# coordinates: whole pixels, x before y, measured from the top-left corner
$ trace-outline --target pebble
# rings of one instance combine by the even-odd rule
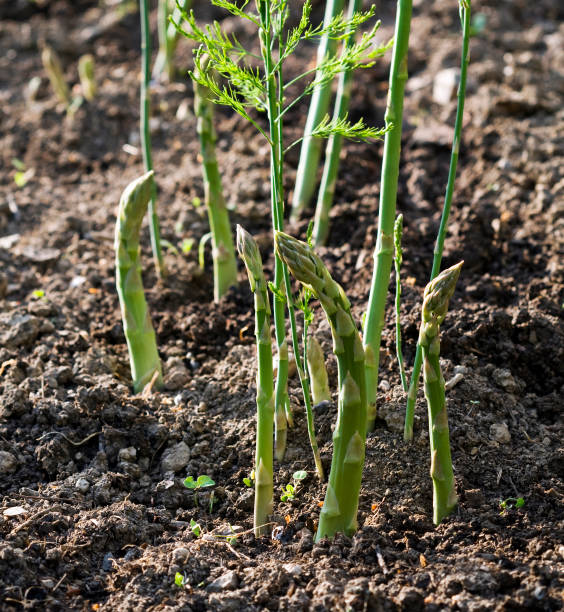
[[[302,566],[298,564],[287,563],[282,566],[284,570],[290,574],[290,575],[298,577],[302,575],[303,571],[303,570]]]
[[[173,550],[172,555],[173,562],[177,563],[181,563],[185,562],[188,558],[190,554],[189,550],[184,547],[179,547]]]
[[[494,381],[497,385],[501,387],[508,392],[512,393],[518,391],[518,386],[509,369],[497,368],[492,373],[492,377]]]
[[[18,461],[14,455],[6,451],[0,451],[0,474],[5,473],[11,473],[15,471],[18,465]]]
[[[90,484],[88,480],[82,477],[77,480],[75,484],[75,488],[80,492],[84,494],[85,493],[89,490],[90,486]]]
[[[448,68],[438,72],[435,77],[433,83],[433,89],[432,96],[434,101],[439,104],[443,105],[447,104],[456,97],[457,90],[460,80],[460,68]]]
[[[118,457],[119,461],[130,463],[134,462],[136,460],[137,452],[134,447],[126,447],[128,448],[123,448],[119,450]]]
[[[229,571],[216,579],[208,585],[207,590],[211,592],[219,592],[224,590],[228,590],[237,588],[239,583],[239,579],[235,571]]]
[[[504,422],[500,423],[495,423],[490,426],[490,437],[497,442],[501,444],[506,444],[510,443],[511,439],[511,435],[508,428],[507,423]]]
[[[423,592],[418,589],[411,587],[403,587],[400,591],[397,597],[397,602],[402,611],[416,612],[424,609],[424,597]]]
[[[182,441],[165,451],[161,460],[161,468],[163,472],[176,472],[182,469],[188,464],[191,455],[190,448]]]

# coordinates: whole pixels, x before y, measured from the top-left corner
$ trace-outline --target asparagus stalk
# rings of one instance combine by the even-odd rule
[[[134,389],[136,393],[142,391],[146,384],[154,380],[153,385],[159,387],[162,383],[161,364],[157,349],[156,338],[144,294],[141,271],[139,240],[140,228],[152,193],[154,180],[152,170],[129,184],[124,191],[120,199],[115,236],[116,268],[116,285],[120,303],[123,325],[128,348]]]
[[[325,164],[321,181],[316,208],[313,235],[314,245],[325,245],[329,231],[329,214],[333,201],[339,165],[343,136],[334,132],[329,138],[326,147]],[[348,112],[353,74],[351,70],[347,70],[340,73],[339,77],[333,118],[335,120],[344,118]],[[348,19],[352,18],[360,9],[362,4],[361,0],[349,0],[348,11]],[[347,35],[344,52],[355,43],[354,31],[352,29]]]
[[[318,404],[324,401],[331,401],[331,395],[328,380],[323,351],[318,341],[314,336],[310,335],[307,340],[307,362],[311,386],[312,395],[314,404]]]
[[[197,131],[199,138],[203,163],[202,162],[206,205],[212,236],[212,250],[214,282],[214,301],[218,302],[230,287],[237,284],[237,267],[228,212],[224,198],[221,179],[216,156],[215,145],[217,138],[213,122],[213,104],[209,99],[210,91],[194,79],[194,98],[195,112],[197,119]]]
[[[256,538],[266,534],[268,518],[272,511],[273,499],[273,449],[274,391],[270,320],[270,308],[267,287],[263,271],[260,253],[256,244],[251,235],[238,225],[237,230],[237,249],[246,267],[255,302],[255,329],[258,365],[257,376],[257,434],[256,439],[254,529]]]
[[[325,265],[307,244],[280,232],[275,232],[276,250],[297,280],[309,288],[319,300],[331,326],[334,345],[333,349],[338,361],[339,407],[338,417],[333,437],[334,447],[330,475],[316,537],[317,541],[324,537],[331,537],[340,532],[350,535],[357,529],[357,512],[365,451],[366,419],[366,394],[364,353],[361,340],[350,310],[350,304],[341,287],[331,277]]]
[[[463,38],[460,79],[453,141],[449,171],[444,204],[439,229],[435,246],[431,276],[431,280],[435,278],[440,270],[441,263],[454,189],[461,137],[469,56],[469,45],[471,22],[470,14],[471,10],[470,0],[461,0],[460,5],[462,13],[463,31]],[[404,428],[404,438],[407,442],[413,438],[413,426],[415,406],[422,362],[422,347],[418,344],[411,377],[408,390],[406,412]]]
[[[87,54],[80,57],[78,63],[78,67],[79,77],[84,98],[89,101],[93,100],[97,93],[97,88],[94,70],[95,64],[93,55]]]
[[[451,456],[447,411],[445,397],[445,382],[442,374],[439,360],[440,350],[440,327],[446,316],[449,301],[453,294],[463,262],[445,270],[427,285],[424,293],[419,341],[423,352],[424,386],[428,409],[431,457],[431,468],[430,473],[433,483],[433,519],[435,524],[439,524],[454,508],[458,501],[455,489],[455,484]]]
[[[144,168],[146,173],[153,169],[151,147],[150,129],[149,125],[150,115],[150,99],[149,94],[151,49],[149,23],[149,11],[148,0],[140,0],[141,38],[142,70],[142,77],[140,91],[140,133],[143,155]],[[156,204],[156,185],[153,180],[151,198],[149,204],[149,223],[151,243],[155,266],[158,276],[162,278],[167,275],[161,247],[160,230]]]
[[[363,339],[366,357],[366,375],[368,410],[368,432],[373,429],[376,412],[380,347],[393,254],[393,230],[396,211],[396,203],[401,145],[404,90],[408,75],[407,68],[407,58],[412,6],[412,0],[398,0],[392,60],[390,72],[390,84],[385,119],[386,127],[390,128],[385,137],[379,209],[377,241],[374,253],[374,266]]]
[[[153,71],[153,78],[155,79],[165,72],[169,82],[173,80],[175,75],[174,54],[178,40],[179,33],[174,23],[178,23],[182,15],[182,10],[188,11],[192,3],[192,0],[179,0],[172,13],[172,24],[169,19],[169,0],[159,0],[158,7],[158,28],[159,48]]]
[[[71,98],[68,86],[65,80],[61,64],[59,58],[54,50],[49,45],[45,45],[42,50],[41,55],[42,62],[52,87],[58,99],[68,108],[71,103]]]
[[[332,82],[328,82],[317,87],[312,94],[304,131],[304,137],[301,148],[292,205],[292,218],[296,219],[311,200],[317,181],[317,172],[321,150],[321,140],[310,135],[326,115],[330,103]],[[327,34],[320,39],[317,56],[317,65],[320,65],[325,58],[334,56],[337,49],[337,40]],[[342,11],[344,0],[327,0],[323,26],[326,28],[334,17]],[[316,74],[316,78],[320,77],[320,74]]]
[[[394,225],[394,240],[395,254],[394,259],[396,283],[395,300],[396,334],[396,352],[400,373],[400,377],[403,389],[407,393],[407,381],[402,350],[401,337],[400,305],[401,301],[401,281],[400,272],[403,256],[401,242],[403,230],[403,215],[399,214]]]

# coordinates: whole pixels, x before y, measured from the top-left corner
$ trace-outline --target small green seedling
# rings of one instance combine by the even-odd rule
[[[249,476],[250,477],[247,477],[243,478],[243,483],[249,488],[254,486],[255,480],[255,470],[252,470]]]
[[[181,249],[183,254],[186,255],[190,253],[194,245],[195,241],[193,238],[186,238],[182,241],[181,245]]]
[[[296,494],[299,482],[307,478],[307,472],[303,470],[300,470],[293,473],[293,479],[296,483],[296,485],[289,483],[284,487],[282,489],[283,493],[280,499],[283,502],[289,501],[295,499]]]
[[[41,289],[37,289],[32,292],[32,296],[37,299],[43,298],[45,295],[45,291]]]
[[[194,490],[195,493],[194,498],[194,505],[198,505],[198,500],[197,491],[202,488],[206,488],[212,486],[216,484],[209,476],[205,475],[199,475],[196,481],[192,476],[187,477],[183,482],[184,486],[189,489]]]
[[[513,507],[517,509],[521,508],[525,505],[525,501],[523,497],[513,498],[515,497],[510,497],[500,501],[499,506],[501,510],[502,515],[508,509]]]
[[[201,527],[194,519],[190,519],[190,528],[192,532],[197,538],[200,537],[201,533]]]
[[[176,572],[174,582],[177,587],[181,588],[185,588],[186,584],[186,578],[182,573],[178,572]]]

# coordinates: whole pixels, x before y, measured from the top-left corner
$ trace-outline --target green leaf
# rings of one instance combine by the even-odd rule
[[[517,499],[515,505],[516,508],[520,508],[524,506],[525,505],[525,501],[524,498],[520,497],[518,498]]]
[[[200,537],[201,532],[201,528],[199,524],[193,519],[191,519],[190,522],[190,528],[192,532],[196,537]]]
[[[28,176],[26,172],[19,171],[14,174],[14,181],[17,187],[22,188],[26,185],[28,180]]]
[[[37,299],[41,298],[45,296],[45,294],[44,290],[39,289],[32,291],[32,296]]]
[[[306,479],[308,474],[307,475],[307,471],[303,470],[299,470],[299,471],[294,472],[293,477],[294,480],[299,481]]]
[[[205,475],[200,475],[197,480],[197,488],[204,487],[208,487],[212,486],[216,484],[214,480],[212,480],[209,476]]]
[[[25,165],[21,160],[17,158],[14,158],[11,160],[13,167],[22,172],[25,172]]]
[[[243,477],[243,482],[247,487],[251,487],[251,479],[247,477],[245,477],[244,479]]]
[[[183,482],[184,486],[187,488],[192,489],[196,489],[198,485],[197,484],[194,480],[192,476],[188,476]]]
[[[185,580],[183,574],[179,572],[176,572],[174,581],[176,586],[180,588],[184,588]]]
[[[192,238],[187,238],[182,241],[181,246],[182,253],[186,255],[190,253],[196,241]]]

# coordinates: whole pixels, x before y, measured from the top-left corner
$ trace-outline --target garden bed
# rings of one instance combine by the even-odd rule
[[[404,401],[395,360],[393,311],[389,300],[382,350],[378,421],[368,438],[357,535],[312,543],[324,487],[315,478],[297,377],[289,389],[296,417],[284,463],[275,465],[275,504],[271,537],[255,539],[252,533],[253,492],[243,482],[254,464],[255,360],[252,299],[242,266],[239,286],[214,305],[210,260],[200,272],[196,251],[165,254],[171,273],[164,283],[154,279],[147,232],[144,228],[145,285],[165,371],[165,391],[133,396],[115,286],[113,240],[117,203],[124,186],[143,172],[138,136],[139,23],[135,13],[95,32],[103,13],[96,2],[58,0],[40,3],[14,2],[0,9],[0,454],[0,600],[2,609],[385,610],[561,610],[564,560],[564,460],[562,410],[564,399],[564,252],[564,42],[560,2],[475,2],[472,11],[486,15],[486,29],[471,41],[470,78],[458,177],[444,265],[466,260],[441,336],[445,378],[456,382],[447,394],[459,510],[438,527],[433,526],[426,409],[422,393],[418,400],[413,444],[402,442]],[[405,218],[402,321],[407,366],[413,362],[423,288],[428,278],[448,169],[456,100],[438,105],[432,94],[436,72],[459,64],[460,33],[456,2],[435,1],[414,6],[398,205]],[[203,197],[201,171],[188,78],[152,90],[154,159],[163,237],[175,246],[208,232],[205,211],[193,201]],[[376,232],[382,146],[345,143],[328,246],[318,250],[351,300],[357,321],[366,307]],[[253,128],[223,109],[218,112],[218,157],[233,223],[241,223],[259,241],[268,271],[272,271],[267,147]],[[76,59],[85,52],[94,53],[100,95],[69,118],[53,98],[42,71],[37,42],[47,39],[62,57],[68,82],[76,83]],[[382,125],[390,56],[355,78],[351,114]],[[335,409],[329,406],[314,414],[322,460],[329,470]],[[211,475],[217,486],[196,495],[181,484],[185,476]],[[298,469],[309,471],[292,501],[280,502],[281,489]],[[328,355],[331,344],[329,329],[317,307],[313,329]],[[393,33],[394,2],[381,7],[383,41]],[[288,119],[289,137],[299,137],[307,107],[302,106]],[[28,182],[17,188],[11,168],[14,157],[24,163]],[[26,101],[25,87],[35,75],[44,76],[36,101]],[[287,190],[292,189],[298,159],[295,149],[287,156]],[[308,218],[287,228],[288,233],[304,238]],[[500,508],[500,500],[523,497],[524,506]],[[190,46],[182,40],[178,56],[189,67]],[[234,20],[223,24],[243,38],[247,35]],[[336,380],[336,361],[329,357],[329,376]],[[175,586],[175,574],[184,574],[184,587]],[[201,526],[199,538],[190,525],[192,518]],[[310,62],[309,47],[296,61]]]

